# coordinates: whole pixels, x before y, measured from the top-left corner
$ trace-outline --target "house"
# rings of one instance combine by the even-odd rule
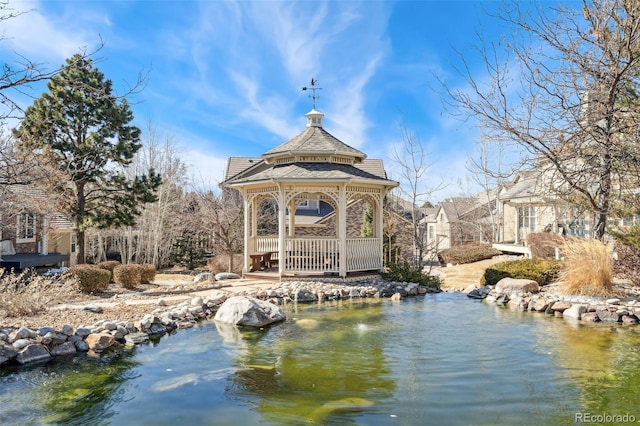
[[[558,190],[554,187],[553,178],[550,172],[542,172],[538,170],[527,170],[517,174],[511,184],[500,193],[499,198],[503,212],[501,218],[501,242],[520,244],[525,243],[529,234],[533,232],[552,232],[564,235],[570,235],[582,237],[589,237],[591,229],[591,223],[589,215],[584,208],[572,205],[558,195]]]
[[[17,185],[3,185],[0,189],[0,231],[0,267],[20,269],[32,267],[59,265],[71,266],[75,264],[76,236],[72,223],[62,214],[54,211],[48,198],[43,192],[32,186],[16,184]]]
[[[490,242],[494,239],[497,220],[499,213],[495,199],[497,193],[495,189],[488,192],[484,191],[474,196],[462,197],[452,197],[444,200],[436,206],[435,211],[431,211],[425,217],[423,221],[427,229],[426,236],[428,245],[435,253],[455,246],[474,241],[485,242]]]

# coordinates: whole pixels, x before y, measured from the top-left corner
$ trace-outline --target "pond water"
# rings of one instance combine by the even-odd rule
[[[584,418],[606,424],[620,424],[623,417],[640,423],[640,328],[597,324],[578,324],[540,314],[520,312],[468,299],[463,295],[442,293],[395,302],[388,300],[347,301],[289,307],[287,321],[262,330],[242,330],[209,322],[164,337],[155,343],[96,358],[78,357],[25,368],[0,372],[0,424],[154,425],[253,424],[471,425],[574,424]]]

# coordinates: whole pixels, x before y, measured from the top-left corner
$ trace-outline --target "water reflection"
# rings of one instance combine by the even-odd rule
[[[352,414],[365,410],[374,404],[374,400],[390,397],[395,386],[384,355],[384,333],[378,332],[389,325],[384,323],[382,303],[337,303],[321,306],[299,307],[285,323],[274,326],[267,332],[246,332],[242,334],[250,343],[247,351],[238,358],[238,365],[242,367],[231,377],[233,393],[258,396],[257,409],[263,414],[266,421],[290,424],[304,422],[346,421]],[[325,315],[328,309],[334,311],[329,315]]]

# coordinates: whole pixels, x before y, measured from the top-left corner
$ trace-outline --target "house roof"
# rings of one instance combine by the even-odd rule
[[[11,204],[8,208],[19,208],[44,215],[49,221],[50,226],[57,229],[73,229],[73,224],[66,215],[60,212],[53,211],[51,198],[43,191],[31,185],[12,184],[4,186],[4,192],[3,197],[5,201],[9,201]]]
[[[440,207],[445,213],[449,222],[455,222],[460,220],[464,215],[466,213],[478,207],[478,199],[475,197],[452,197],[444,200],[440,203]]]
[[[500,199],[504,202],[515,199],[527,199],[527,200],[543,202],[548,197],[551,190],[544,180],[543,172],[536,170],[527,170],[517,174],[510,187],[507,187],[504,192],[500,195]]]

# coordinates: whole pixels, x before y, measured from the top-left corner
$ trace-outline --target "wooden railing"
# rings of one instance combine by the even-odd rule
[[[290,273],[321,272],[338,273],[340,268],[340,240],[335,238],[286,238],[285,243],[285,253],[284,272]],[[353,238],[346,241],[347,248],[346,255],[346,272],[370,270],[382,270],[381,243],[381,238]],[[272,236],[256,237],[256,252],[272,252],[271,260],[279,260],[279,250],[278,237]]]
[[[256,252],[272,252],[271,256],[271,260],[278,260],[279,256],[279,251],[278,236],[263,236],[256,238]]]
[[[339,272],[339,239],[329,238],[298,238],[296,239],[287,239],[285,242],[286,259],[285,260],[285,272]]]
[[[370,270],[378,270],[382,269],[381,245],[382,242],[380,238],[355,238],[351,239],[347,239],[347,251],[346,255],[347,261],[347,272]]]

